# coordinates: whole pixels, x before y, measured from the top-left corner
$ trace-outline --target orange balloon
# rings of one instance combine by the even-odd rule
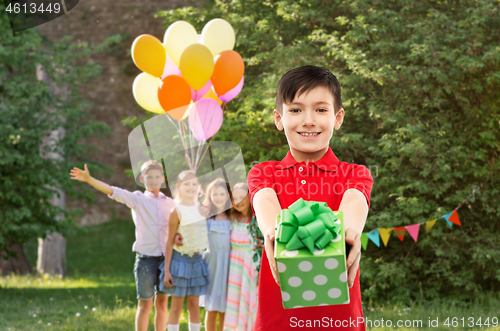
[[[158,89],[158,97],[161,107],[173,118],[177,120],[181,120],[191,101],[191,91],[189,86],[182,77],[175,75],[169,75],[162,79]]]
[[[211,78],[212,83],[215,91],[218,95],[222,95],[228,92],[235,87],[241,80],[244,74],[244,64],[242,59],[240,55],[236,52],[231,50],[227,50],[220,53],[220,55],[217,59],[214,66],[214,71]]]
[[[131,50],[133,61],[139,69],[155,77],[159,77],[162,76],[166,60],[166,55],[165,50],[161,42],[154,36],[145,34],[138,37],[134,40]]]

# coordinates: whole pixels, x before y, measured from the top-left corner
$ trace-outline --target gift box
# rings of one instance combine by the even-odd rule
[[[334,212],[323,202],[306,201],[299,199],[288,208],[283,210],[278,217],[277,237],[275,244],[275,256],[281,287],[282,300],[284,309],[317,306],[345,304],[349,304],[349,291],[347,281],[346,254],[343,219],[342,212]]]

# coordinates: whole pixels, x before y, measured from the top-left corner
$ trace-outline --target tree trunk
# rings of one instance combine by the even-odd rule
[[[65,250],[66,246],[66,239],[59,233],[47,233],[46,239],[38,238],[38,244],[39,242],[38,250],[37,271],[44,274],[66,276],[66,254]]]
[[[11,257],[6,260],[3,258],[6,256],[4,252],[0,254],[0,272],[3,276],[11,273],[24,274],[31,273],[32,269],[28,262],[24,252],[24,248],[22,243],[18,243],[11,246],[11,250],[17,253],[16,259]]]
[[[46,239],[38,238],[38,248],[37,271],[43,274],[55,275],[62,276],[66,276],[66,239],[59,233],[53,233],[47,232]],[[58,128],[60,129],[48,132],[48,136],[44,138],[40,150],[42,151],[44,146],[50,146],[54,147],[57,142],[63,137],[65,133],[63,128]],[[64,94],[66,90],[57,88],[50,80],[48,75],[38,64],[37,69],[37,79],[43,81],[50,82],[51,89],[51,93],[57,95]],[[52,204],[63,209],[65,208],[65,195],[63,191],[57,189],[58,193],[50,200]],[[55,148],[51,148],[51,153],[42,153],[42,157],[63,160],[62,153]],[[47,111],[53,111],[50,107]]]

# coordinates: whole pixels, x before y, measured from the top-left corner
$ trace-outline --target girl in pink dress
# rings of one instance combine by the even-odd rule
[[[252,222],[256,222],[250,203],[247,184],[241,183],[235,185],[232,191],[234,202],[231,212],[231,219],[233,228],[231,234],[231,246],[226,316],[224,326],[224,330],[252,331],[257,311],[258,291],[257,285],[258,277],[258,266],[260,259],[256,253],[255,246],[263,246],[259,243],[257,238],[253,238],[251,234]]]

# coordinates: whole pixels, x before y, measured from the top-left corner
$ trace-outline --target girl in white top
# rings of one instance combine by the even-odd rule
[[[199,296],[205,294],[209,280],[209,271],[201,253],[209,247],[206,218],[200,214],[198,201],[197,199],[200,187],[196,174],[191,171],[185,171],[179,174],[175,187],[174,194],[176,205],[170,216],[168,237],[165,252],[165,260],[160,278],[163,282],[159,291],[172,295],[171,307],[167,327],[167,331],[178,331],[180,317],[183,307],[184,297],[187,297],[187,307],[189,314],[189,331],[199,331],[201,327],[199,305]],[[183,246],[174,246],[174,236],[177,231],[183,236]]]

